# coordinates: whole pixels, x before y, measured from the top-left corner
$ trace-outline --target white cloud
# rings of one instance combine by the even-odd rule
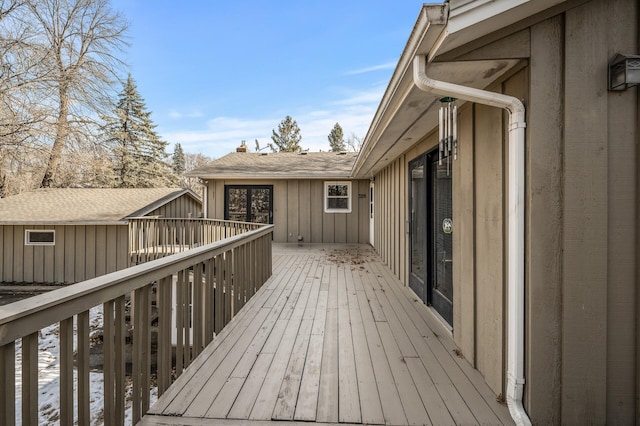
[[[336,122],[343,128],[345,138],[352,134],[361,137],[365,136],[384,90],[380,85],[368,91],[350,92],[342,99],[320,106],[316,109],[308,110],[291,111],[290,115],[295,119],[301,130],[302,146],[311,151],[330,150],[327,137]],[[199,153],[217,158],[235,150],[242,140],[246,140],[249,149],[254,150],[257,138],[262,148],[271,141],[272,132],[284,117],[274,116],[268,118],[234,117],[219,116],[208,120],[203,130],[182,130],[163,133],[165,139],[172,143],[180,143],[186,152]]]
[[[376,65],[355,70],[347,71],[346,74],[349,75],[355,75],[367,73],[381,70],[385,70],[394,69],[397,63],[393,62],[388,62],[386,63]]]
[[[174,119],[193,118],[199,118],[204,116],[203,112],[199,110],[194,110],[187,112],[182,112],[175,110],[171,110],[168,114],[170,118]]]

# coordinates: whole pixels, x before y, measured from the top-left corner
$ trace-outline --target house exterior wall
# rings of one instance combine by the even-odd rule
[[[29,283],[68,284],[82,281],[129,267],[129,244],[127,223],[123,221],[121,225],[0,225],[0,283]],[[200,217],[202,210],[201,204],[189,196],[183,195],[148,213],[148,216],[179,217]],[[25,245],[25,230],[55,230],[55,245],[49,246]]]
[[[147,216],[160,216],[166,218],[186,218],[190,217],[195,218],[201,217],[203,212],[202,203],[196,200],[190,196],[185,194],[167,203],[147,214]]]
[[[629,0],[594,0],[567,11],[565,15],[564,78],[564,114],[563,167],[562,304],[562,422],[569,423],[589,421],[593,423],[630,424],[637,422],[638,384],[636,376],[638,370],[637,315],[638,232],[637,211],[639,205],[637,175],[638,163],[638,105],[637,88],[619,92],[606,92],[607,64],[617,53],[639,53],[638,36],[638,2]]]
[[[454,298],[454,313],[453,334],[465,357],[481,372],[496,395],[503,394],[505,357],[502,348],[505,337],[504,316],[506,265],[502,262],[505,256],[506,226],[505,214],[506,180],[505,157],[507,153],[502,134],[504,128],[503,113],[500,109],[477,105],[466,105],[461,108],[458,121],[459,131],[459,159],[452,162],[453,176],[453,225],[454,267],[453,272]],[[437,134],[432,133],[376,176],[376,216],[393,218],[381,224],[376,233],[376,248],[392,270],[404,283],[408,284],[409,234],[405,232],[408,221],[408,165],[413,159],[437,147]],[[525,69],[510,78],[522,86]],[[501,85],[491,88],[500,92]]]
[[[233,180],[209,180],[206,185],[207,209],[207,218],[224,219],[225,208],[224,191],[225,185],[273,185],[273,208],[274,242],[298,242],[298,236],[302,236],[304,243],[368,243],[369,231],[369,180],[352,180],[352,213],[324,213],[324,181],[307,179],[283,180]]]
[[[526,297],[525,380],[524,405],[534,424],[633,424],[638,422],[640,386],[638,306],[639,201],[638,98],[636,88],[621,92],[607,92],[607,63],[618,53],[638,53],[638,3],[630,0],[591,0],[513,27],[513,34],[502,32],[474,42],[474,48],[448,53],[448,60],[504,57],[505,52],[526,53],[527,64],[488,89],[522,98],[527,108],[526,152],[525,275]],[[453,336],[467,360],[477,368],[497,395],[504,394],[506,363],[506,281],[508,156],[506,114],[496,108],[465,104],[459,111],[459,159],[453,163],[454,307]],[[408,284],[408,236],[403,226],[407,219],[407,163],[436,146],[437,135],[430,134],[376,176],[376,218],[396,217],[397,224],[376,221],[375,248],[401,280]]]
[[[128,227],[125,223],[121,225],[0,225],[0,282],[7,283],[31,283],[68,284],[78,282],[128,267]],[[25,230],[55,230],[55,246],[43,246],[25,245]]]

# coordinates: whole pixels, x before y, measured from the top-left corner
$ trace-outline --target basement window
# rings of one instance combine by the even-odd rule
[[[55,230],[25,230],[25,245],[55,245]]]
[[[345,181],[329,181],[325,183],[325,198],[324,209],[325,213],[351,213],[351,182]]]

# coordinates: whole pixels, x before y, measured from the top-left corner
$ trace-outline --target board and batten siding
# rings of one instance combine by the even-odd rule
[[[273,185],[273,208],[274,242],[284,243],[289,242],[298,242],[298,236],[302,237],[303,243],[369,243],[369,180],[352,180],[352,213],[324,213],[324,180],[311,179],[273,180],[234,180],[208,180],[206,194],[208,202],[207,218],[224,219],[225,210],[224,199],[225,185]],[[346,179],[326,179],[333,181]]]
[[[489,386],[497,395],[504,394],[506,360],[504,352],[505,334],[506,237],[506,159],[507,149],[503,134],[505,123],[502,110],[481,105],[466,104],[460,107],[458,120],[459,136],[459,159],[452,162],[453,178],[453,275],[454,297],[453,335],[465,358],[481,372]],[[407,286],[410,257],[407,225],[409,218],[409,162],[437,147],[437,129],[375,176],[375,218],[388,218],[375,221],[375,248],[394,274]],[[508,87],[509,91],[523,97],[527,90],[527,70],[522,69],[502,83],[488,89],[499,92]]]
[[[197,218],[201,217],[203,212],[202,203],[188,195],[185,194],[155,209],[147,214],[146,216],[157,216],[165,218]]]
[[[0,225],[0,283],[28,283],[69,284],[85,280],[128,267],[128,226],[124,225]],[[25,245],[25,230],[55,230],[55,246]]]
[[[450,54],[450,60],[514,57],[504,51],[527,53],[526,67],[515,70],[489,89],[522,98],[527,107],[526,156],[525,266],[526,308],[524,405],[534,424],[635,424],[640,418],[640,357],[640,307],[638,303],[640,227],[640,171],[638,93],[634,88],[621,92],[606,92],[607,64],[616,53],[638,52],[638,3],[630,0],[593,0],[514,26],[511,37],[503,31]],[[496,394],[504,393],[506,354],[506,282],[508,154],[506,113],[485,106],[464,104],[458,113],[459,157],[453,164],[454,307],[453,336],[465,356],[480,372]],[[408,181],[406,166],[410,160],[436,146],[436,136],[431,134],[376,175],[376,218],[391,218],[395,213],[397,196],[387,191],[399,191],[398,177]],[[408,248],[407,233],[397,235],[388,221],[376,221],[375,248],[392,269],[396,267],[396,246]],[[402,206],[408,206],[407,192],[402,194]],[[408,283],[405,271],[395,274]],[[408,259],[400,266],[408,270]],[[516,42],[527,44],[516,49]]]

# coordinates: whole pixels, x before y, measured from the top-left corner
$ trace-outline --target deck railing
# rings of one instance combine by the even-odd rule
[[[157,387],[159,396],[171,385],[173,376],[178,376],[263,284],[271,274],[271,245],[273,226],[267,225],[222,240],[76,284],[4,306],[0,312],[0,424],[13,425],[16,418],[16,341],[22,339],[21,410],[23,424],[38,424],[38,335],[40,330],[52,324],[59,324],[60,362],[60,425],[90,424],[89,354],[90,350],[89,309],[98,306],[103,307],[104,383],[104,424],[109,425],[123,424],[125,416],[125,346],[130,342],[132,346],[132,423],[136,423],[149,408],[151,383],[151,350],[152,320],[157,319]],[[74,352],[76,361],[77,392],[74,397]]]
[[[262,225],[254,223],[195,218],[169,218],[140,217],[129,219],[129,238],[130,264],[134,265],[163,257],[217,241],[256,229],[259,229]]]

